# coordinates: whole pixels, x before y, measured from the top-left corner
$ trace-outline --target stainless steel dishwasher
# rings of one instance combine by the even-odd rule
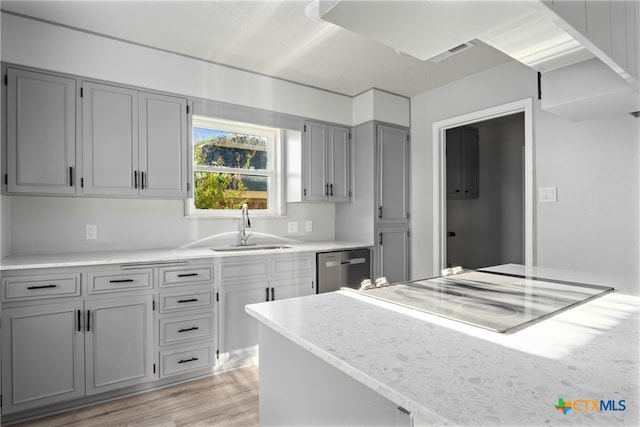
[[[351,250],[317,253],[317,292],[322,293],[334,291],[344,287],[349,287],[359,289],[361,281],[371,277],[370,249],[355,249]]]

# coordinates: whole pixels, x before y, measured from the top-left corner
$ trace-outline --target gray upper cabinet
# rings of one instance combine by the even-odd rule
[[[76,82],[72,79],[46,74],[9,68],[7,76],[7,190],[11,193],[76,194],[75,108]]]
[[[305,127],[302,155],[303,155],[303,188],[302,201],[324,201],[339,202],[350,201],[350,157],[349,128],[307,121]]]
[[[330,200],[336,202],[346,202],[350,200],[351,193],[350,180],[350,130],[346,128],[333,126],[329,126],[329,135],[328,156],[329,160],[328,167],[328,175],[330,178],[330,188],[329,186]]]
[[[164,197],[187,197],[187,132],[186,99],[142,92],[126,88],[95,83],[85,82],[83,86],[83,146],[84,194],[105,195]]]
[[[394,223],[407,223],[409,218],[409,138],[407,129],[379,124],[377,128],[376,163],[377,174],[376,179],[376,198],[377,224]]]
[[[137,195],[142,177],[138,168],[138,93],[134,90],[84,81],[83,86],[83,159],[84,193],[96,195]]]
[[[140,118],[139,145],[139,167],[141,174],[141,194],[146,196],[161,197],[187,197],[187,133],[187,101],[183,98],[141,92],[139,98]]]
[[[479,138],[477,129],[469,127],[461,127],[447,130],[446,135],[446,164],[447,186],[447,197],[451,199],[475,199],[479,197]]]

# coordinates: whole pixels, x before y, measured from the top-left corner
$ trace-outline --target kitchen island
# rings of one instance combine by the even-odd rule
[[[613,286],[615,291],[510,334],[502,334],[344,291],[247,306],[246,311],[260,321],[260,425],[591,425],[639,425],[639,313],[638,282],[542,268],[528,268],[526,274],[552,279]],[[522,266],[509,265],[496,268],[496,271],[525,272]]]

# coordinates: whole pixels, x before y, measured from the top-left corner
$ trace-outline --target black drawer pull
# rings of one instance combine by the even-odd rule
[[[198,300],[197,298],[193,298],[191,299],[179,300],[176,302],[180,303],[197,302]]]
[[[177,277],[180,278],[185,277],[189,277],[198,276],[198,273],[187,273],[183,274],[178,274]]]
[[[197,330],[200,328],[196,326],[193,327],[180,329],[178,331],[179,333],[191,331]]]
[[[178,361],[178,364],[186,363],[196,361],[200,359],[197,357],[193,357],[189,359],[182,359]]]
[[[91,331],[91,324],[90,326],[91,320],[91,311],[89,310],[87,310],[87,324],[86,331],[89,332]]]
[[[132,279],[115,279],[108,281],[111,283],[130,283],[135,281]]]
[[[81,311],[79,308],[77,311],[77,331],[80,332],[81,332]]]
[[[48,285],[31,286],[26,289],[30,290],[39,289],[51,288],[55,288],[58,286],[54,284],[50,284]]]

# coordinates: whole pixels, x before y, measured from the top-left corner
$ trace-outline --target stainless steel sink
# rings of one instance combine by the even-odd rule
[[[279,245],[267,246],[255,245],[253,246],[234,246],[214,248],[209,248],[213,251],[218,252],[238,252],[251,251],[268,250],[272,250],[289,249],[292,247],[288,246]]]

